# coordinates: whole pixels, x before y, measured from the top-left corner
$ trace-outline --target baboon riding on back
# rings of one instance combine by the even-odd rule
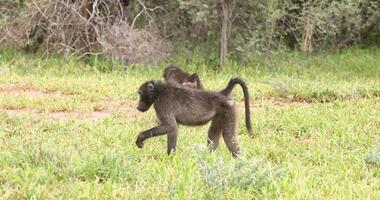
[[[174,65],[170,65],[165,68],[163,76],[166,82],[177,83],[186,87],[197,89],[203,89],[203,86],[201,82],[197,73],[195,73],[191,74],[184,70],[178,66]]]

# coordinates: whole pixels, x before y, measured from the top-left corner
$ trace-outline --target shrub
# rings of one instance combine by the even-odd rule
[[[242,156],[235,160],[229,162],[225,162],[219,157],[206,156],[208,155],[207,147],[201,146],[196,146],[198,165],[201,177],[206,186],[213,190],[218,195],[222,194],[227,188],[237,188],[245,190],[251,190],[259,194],[262,188],[279,180],[283,174],[284,170],[280,167],[273,167],[260,158],[251,158],[249,159]]]

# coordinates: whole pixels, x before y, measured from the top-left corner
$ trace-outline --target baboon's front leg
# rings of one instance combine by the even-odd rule
[[[171,154],[169,153],[175,152],[176,148],[177,139],[177,135],[178,131],[177,128],[173,128],[168,132],[167,139],[167,152],[169,156]]]
[[[166,134],[168,129],[165,127],[161,125],[158,126],[142,132],[138,135],[136,142],[136,144],[139,148],[143,148],[144,143],[143,142],[147,139],[151,137],[154,137]]]

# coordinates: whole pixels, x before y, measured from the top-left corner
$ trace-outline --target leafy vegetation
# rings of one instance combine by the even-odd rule
[[[26,1],[0,0],[3,6],[0,10],[0,47],[11,45],[19,49],[24,49],[32,52],[41,51],[45,53],[62,54],[66,56],[96,54],[119,60],[127,66],[138,63],[152,63],[157,64],[170,55],[178,56],[187,52],[200,51],[201,58],[208,59],[214,65],[225,66],[230,59],[240,63],[251,62],[257,56],[269,59],[271,55],[284,50],[300,51],[309,53],[327,50],[337,50],[354,46],[369,47],[380,46],[380,5],[378,0],[349,0],[331,1],[327,0],[311,1],[294,0],[288,1],[262,0],[247,0],[243,1],[229,0],[218,1],[214,0],[203,1],[187,0],[166,1],[160,0],[139,0],[135,1],[127,0],[101,0],[97,1],[85,0],[37,0],[32,2]]]
[[[375,166],[379,167],[380,165],[380,149],[378,144],[377,146],[376,146],[370,151],[365,159],[365,161],[369,164],[375,165]]]

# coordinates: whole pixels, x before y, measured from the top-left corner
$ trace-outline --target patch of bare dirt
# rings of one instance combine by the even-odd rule
[[[80,119],[81,120],[85,119],[96,120],[101,120],[110,117],[112,114],[117,112],[122,113],[128,118],[134,117],[139,113],[135,107],[135,102],[131,101],[124,101],[120,103],[115,102],[111,99],[106,99],[108,100],[103,101],[107,109],[102,110],[98,110],[89,112],[82,112],[70,111],[72,112],[59,111],[41,112],[37,110],[33,109],[25,108],[0,108],[0,111],[5,112],[11,115],[20,115],[25,114],[29,115],[33,117],[40,117],[58,120]]]
[[[273,98],[269,98],[271,99],[256,99],[252,101],[250,101],[250,109],[254,111],[256,111],[264,108],[265,107],[282,107],[295,105],[296,106],[301,106],[308,107],[312,104],[311,103],[304,101],[294,101],[284,100],[280,100]],[[240,109],[244,109],[245,106],[243,101],[236,101],[235,103],[239,110]]]
[[[55,112],[39,112],[38,110],[26,109],[0,109],[0,111],[2,111],[7,113],[11,115],[19,115],[26,114],[33,117],[42,117],[57,120],[81,119],[85,119],[98,120],[111,116],[110,112],[103,111],[87,112],[61,112],[63,111]]]
[[[83,119],[100,120],[109,117],[116,112],[120,112],[126,115],[126,117],[133,117],[137,115],[137,109],[135,109],[135,102],[129,101],[117,102],[110,98],[103,101],[102,103],[105,105],[106,109],[92,111],[90,112],[82,112],[70,111],[72,112],[59,111],[41,112],[37,110],[28,108],[14,108],[10,107],[4,108],[0,108],[0,111],[2,111],[12,115],[18,115],[27,114],[36,117],[42,117],[57,120],[79,119]],[[31,98],[46,97],[52,98],[57,98],[72,94],[65,94],[60,92],[52,91],[44,91],[31,87],[23,87],[19,86],[15,87],[0,88],[0,94],[5,95],[24,95]]]
[[[304,106],[310,106],[312,103],[305,101],[285,100],[281,100],[274,98],[269,98],[271,99],[260,100],[256,100],[254,101],[254,105],[261,107],[265,105],[268,106],[287,106],[291,105]]]
[[[31,98],[44,97],[60,97],[68,94],[63,94],[63,93],[48,91],[50,92],[43,91],[35,88],[29,87],[12,87],[8,88],[0,88],[0,92],[1,94],[10,95],[23,95],[27,96]]]
[[[124,113],[129,117],[133,117],[137,115],[138,114],[138,110],[136,108],[136,102],[129,100],[125,100],[121,102],[114,101],[113,99],[107,99],[103,101],[104,105],[106,105],[107,109],[106,110],[110,112],[119,112]]]

